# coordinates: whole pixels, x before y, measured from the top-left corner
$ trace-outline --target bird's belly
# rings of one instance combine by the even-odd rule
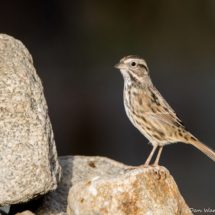
[[[176,141],[168,139],[166,137],[165,127],[162,127],[158,124],[151,120],[150,119],[147,115],[142,113],[141,115],[136,114],[129,108],[125,106],[126,113],[128,117],[134,126],[149,140],[152,145],[158,145],[162,146]]]

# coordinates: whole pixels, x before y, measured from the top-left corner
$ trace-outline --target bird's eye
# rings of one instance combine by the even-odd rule
[[[132,66],[136,66],[136,63],[134,62],[131,63]]]

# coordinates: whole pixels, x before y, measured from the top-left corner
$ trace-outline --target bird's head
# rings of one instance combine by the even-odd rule
[[[146,63],[145,60],[138,56],[134,55],[130,55],[121,59],[119,63],[116,66],[115,64],[115,68],[120,69],[121,72],[126,83],[126,84],[130,84],[134,81],[142,83],[143,82],[145,78],[149,76],[149,71]]]

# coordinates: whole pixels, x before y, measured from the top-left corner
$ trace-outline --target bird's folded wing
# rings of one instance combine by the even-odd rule
[[[158,120],[165,123],[179,127],[184,127],[184,126],[182,122],[177,116],[167,112],[168,113],[162,113],[156,112],[158,113],[148,113],[147,115],[155,120]]]
[[[146,111],[149,113],[145,113],[150,117],[151,117],[156,120],[158,120],[165,123],[179,127],[184,127],[183,123],[182,122],[171,107],[165,100],[159,92],[154,86],[150,91],[151,95],[149,98],[153,98],[155,100],[154,98],[156,97],[156,102],[151,103],[151,110],[153,111]]]

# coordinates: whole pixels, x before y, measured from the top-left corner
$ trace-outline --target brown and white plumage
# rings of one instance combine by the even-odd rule
[[[188,132],[182,122],[170,106],[161,95],[158,90],[154,87],[150,78],[149,73],[148,67],[145,61],[141,58],[137,56],[132,55],[123,58],[115,67],[121,70],[124,80],[124,102],[126,113],[128,117],[136,128],[152,143],[153,149],[151,153],[144,166],[148,166],[152,156],[157,146],[161,146],[158,155],[154,165],[158,165],[158,163],[161,152],[163,146],[166,145],[177,142],[182,142],[193,145],[199,149],[203,152],[213,160],[215,161],[215,152],[195,138],[192,134]]]

